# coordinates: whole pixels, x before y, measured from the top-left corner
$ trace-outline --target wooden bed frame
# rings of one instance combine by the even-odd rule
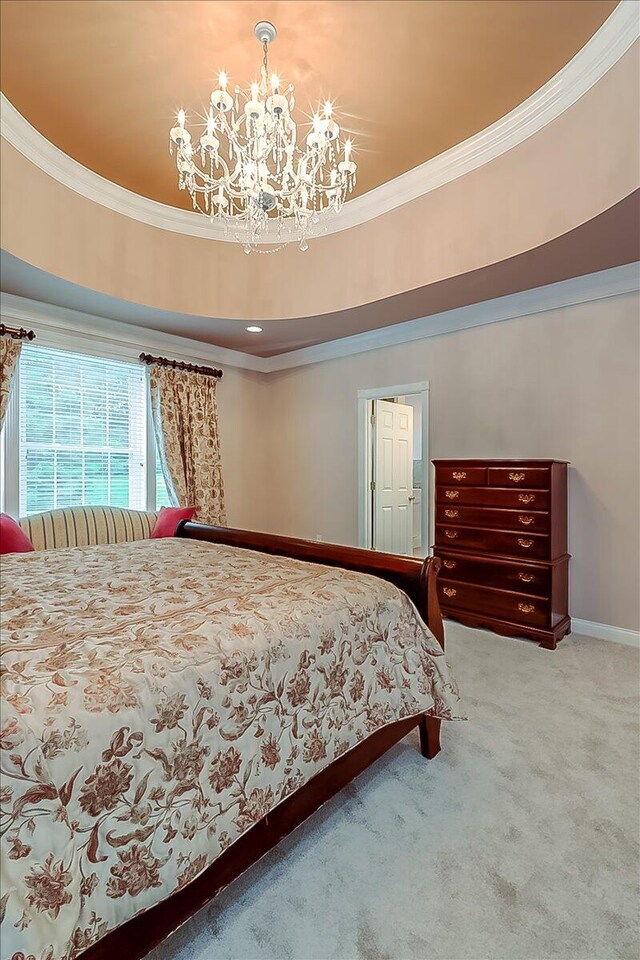
[[[175,892],[165,900],[128,921],[108,934],[81,954],[81,960],[112,960],[115,956],[128,960],[140,960],[297,827],[324,803],[409,733],[414,727],[419,726],[421,754],[430,760],[440,751],[440,720],[424,715],[404,719],[385,727],[333,762],[282,802],[238,839],[189,885]],[[436,580],[441,561],[435,557],[421,560],[362,549],[182,521],[175,532],[177,536],[230,545],[371,574],[392,582],[410,597],[424,621],[444,649],[444,628],[437,595]]]

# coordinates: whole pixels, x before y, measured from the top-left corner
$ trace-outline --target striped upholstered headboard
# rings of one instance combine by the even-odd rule
[[[120,543],[149,538],[157,517],[156,513],[105,506],[80,506],[54,510],[32,515],[19,520],[19,525],[32,542],[35,550],[44,550],[65,547]]]

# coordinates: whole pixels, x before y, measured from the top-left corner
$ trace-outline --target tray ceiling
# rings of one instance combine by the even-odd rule
[[[358,194],[379,186],[480,131],[513,109],[559,71],[597,30],[616,6],[615,0],[550,0],[426,2],[343,2],[339,0],[289,0],[214,2],[181,0],[162,2],[76,2],[4,0],[1,7],[1,83],[4,94],[40,133],[87,168],[136,193],[173,206],[188,207],[188,198],[177,189],[174,163],[168,155],[167,132],[178,106],[202,111],[219,69],[226,69],[233,83],[253,80],[261,54],[252,32],[256,20],[273,19],[279,30],[271,61],[283,78],[295,82],[299,107],[307,112],[320,99],[334,98],[344,126],[353,132],[359,166]]]
[[[2,292],[91,315],[134,325],[144,329],[179,336],[260,357],[273,357],[304,348],[375,330],[383,333],[406,321],[422,318],[556,283],[574,277],[601,272],[636,261],[640,247],[639,190],[635,192],[605,212],[569,232],[525,253],[485,267],[363,306],[320,316],[262,321],[263,333],[257,337],[246,334],[246,321],[178,314],[120,300],[76,285],[47,273],[5,252],[0,251],[0,271]]]

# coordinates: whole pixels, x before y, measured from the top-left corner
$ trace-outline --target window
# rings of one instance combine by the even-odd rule
[[[156,454],[155,458],[156,462],[155,469],[155,488],[156,492],[155,499],[156,510],[163,506],[171,506],[172,504],[165,482],[156,446]]]
[[[108,505],[150,510],[170,502],[155,451],[155,443],[147,443],[147,395],[145,371],[141,365],[24,344],[20,360],[15,402],[9,416],[13,422],[5,438],[7,475],[5,486],[7,510],[22,516],[50,509],[78,505]]]

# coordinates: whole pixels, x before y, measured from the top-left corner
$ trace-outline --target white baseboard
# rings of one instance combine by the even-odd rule
[[[640,647],[640,632],[621,628],[610,625],[598,623],[580,619],[572,618],[571,629],[573,633],[586,636],[636,647]]]

